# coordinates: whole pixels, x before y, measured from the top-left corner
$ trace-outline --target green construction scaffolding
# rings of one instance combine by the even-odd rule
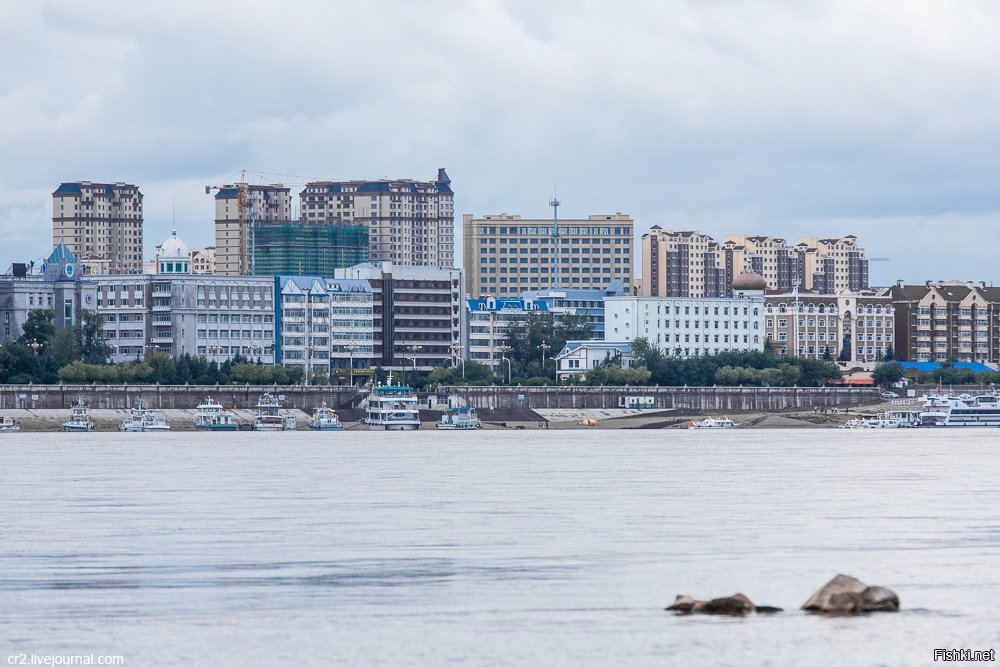
[[[369,260],[369,233],[367,225],[337,225],[295,222],[266,222],[256,224],[253,233],[254,271],[255,275],[317,275],[332,278],[334,269],[349,267]]]

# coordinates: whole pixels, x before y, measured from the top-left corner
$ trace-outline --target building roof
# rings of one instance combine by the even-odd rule
[[[178,237],[174,229],[172,233],[160,246],[157,255],[157,259],[164,258],[177,258],[190,259],[190,250],[180,237]]]
[[[81,187],[80,183],[62,183],[53,194],[64,194],[81,193]]]
[[[616,342],[606,341],[581,340],[577,341],[567,341],[562,350],[553,358],[557,360],[581,348],[600,350],[615,350],[625,354],[631,353],[632,349],[632,342]]]
[[[753,290],[762,291],[767,289],[767,282],[765,278],[757,273],[749,272],[743,272],[733,280],[733,290]]]
[[[898,364],[905,370],[913,370],[917,372],[932,372],[943,365],[939,362],[913,362],[899,361]],[[956,362],[951,365],[957,368],[979,372],[992,372],[993,369],[983,364],[975,362]]]
[[[64,243],[59,243],[52,251],[46,261],[47,264],[57,264],[62,265],[69,264],[73,264],[77,262],[77,258],[75,256]]]

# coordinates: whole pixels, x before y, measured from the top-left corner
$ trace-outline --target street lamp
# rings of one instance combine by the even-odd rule
[[[512,382],[512,366],[510,358],[506,356],[510,351],[512,349],[508,346],[502,346],[498,348],[501,353],[501,360],[507,362],[508,370],[507,379],[507,383],[509,386]]]
[[[551,346],[547,345],[543,339],[541,344],[537,347],[542,351],[542,372],[544,376],[546,372],[544,366],[545,364],[546,352],[551,349]]]
[[[416,355],[417,351],[421,350],[423,347],[415,343],[411,343],[408,347],[410,351],[413,365],[413,369],[414,375],[416,372],[416,361],[417,363]]]
[[[257,356],[260,361],[260,355],[263,350],[263,346],[256,344],[252,344],[250,347],[252,356]]]
[[[27,346],[33,350],[33,356],[37,356],[38,352],[44,345],[40,343],[36,339],[32,339],[32,342]]]
[[[310,379],[311,362],[312,356],[314,350],[314,346],[311,341],[306,347],[305,374],[304,383],[307,387],[311,384]]]
[[[462,374],[463,380],[465,377],[465,372],[464,359],[461,355],[461,351],[464,346],[456,342],[451,345],[451,349],[454,357],[461,361],[462,370]]]
[[[349,356],[350,369],[349,372],[350,383],[353,388],[353,356],[356,349],[356,345],[352,342],[349,342],[346,346]]]

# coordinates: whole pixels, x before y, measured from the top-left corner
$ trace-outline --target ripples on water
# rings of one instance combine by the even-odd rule
[[[1000,487],[997,482],[1000,431],[929,432],[753,431],[725,433],[662,431],[274,434],[0,434],[0,658],[15,653],[122,654],[129,664],[683,664],[932,664],[933,648],[1000,648]],[[839,571],[898,591],[905,611],[897,615],[825,619],[794,611],[814,590]],[[669,616],[662,610],[678,592],[710,597],[737,592],[788,609],[782,615],[741,619]]]

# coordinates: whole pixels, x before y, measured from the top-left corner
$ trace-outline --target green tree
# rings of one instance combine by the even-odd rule
[[[80,358],[87,363],[101,364],[106,363],[111,355],[112,349],[108,343],[104,341],[103,332],[103,321],[100,315],[92,311],[82,310],[79,319],[73,328],[76,335]]]
[[[899,382],[904,376],[904,370],[901,365],[895,362],[884,362],[876,365],[873,370],[872,375],[875,382],[882,386],[888,386]]]
[[[53,318],[53,311],[50,309],[36,309],[28,312],[26,320],[22,328],[23,334],[18,340],[21,344],[28,345],[35,341],[45,347],[47,347],[54,333]]]

